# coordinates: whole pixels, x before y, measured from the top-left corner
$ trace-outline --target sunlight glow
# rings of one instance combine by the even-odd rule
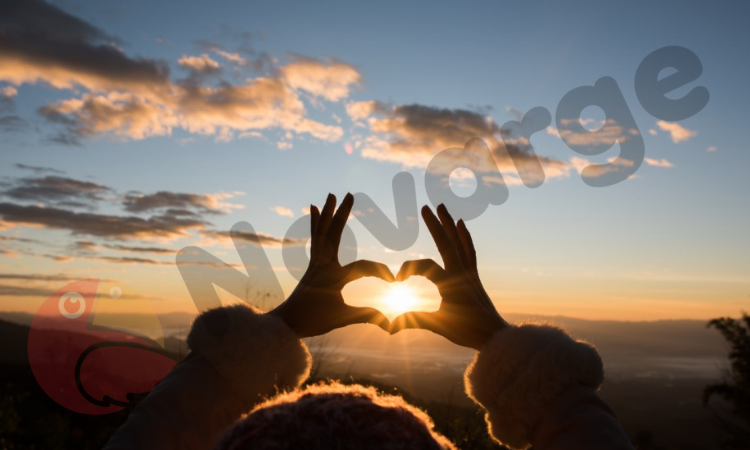
[[[386,306],[391,312],[399,314],[412,310],[419,300],[417,298],[409,287],[401,285],[395,285],[390,287],[390,289],[384,298],[383,301]]]

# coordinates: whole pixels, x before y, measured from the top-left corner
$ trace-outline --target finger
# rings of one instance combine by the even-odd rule
[[[425,205],[422,209],[422,217],[433,239],[444,262],[446,270],[450,270],[456,267],[461,267],[454,248],[442,225],[429,207]]]
[[[328,240],[333,247],[333,250],[337,255],[343,231],[346,224],[354,203],[354,196],[350,193],[347,194],[336,212],[332,220],[327,234]]]
[[[388,332],[390,332],[390,322],[381,312],[376,309],[368,307],[357,307],[347,306],[340,318],[340,327],[356,324],[362,324],[367,323],[376,325]]]
[[[336,203],[336,198],[333,194],[329,194],[324,205],[322,212],[321,212],[313,238],[316,243],[317,250],[316,251],[316,258],[320,258],[326,255],[330,259],[328,244],[326,241],[327,231],[333,216]]]
[[[470,264],[465,252],[462,247],[463,245],[458,233],[455,222],[444,204],[440,204],[437,208],[438,216],[445,231],[451,241],[461,263],[466,269],[470,269]]]
[[[319,222],[320,216],[320,212],[315,205],[311,205],[310,208],[311,223],[310,236],[311,236],[310,259],[312,260],[314,259],[317,251],[316,239],[313,239]]]
[[[474,288],[478,297],[490,310],[495,311],[495,307],[490,298],[487,296],[479,278],[476,252],[471,235],[467,228],[463,219],[459,219],[457,226],[458,232],[463,244],[463,248],[470,262],[470,271],[474,274],[476,282]]]
[[[410,260],[403,263],[396,277],[396,281],[403,281],[414,275],[422,276],[434,283],[437,284],[445,277],[445,270],[437,264],[433,259],[422,259],[420,260]]]
[[[462,218],[458,220],[457,227],[458,233],[461,240],[463,249],[469,261],[470,268],[474,274],[478,276],[478,268],[476,252],[471,235]]]
[[[329,193],[323,208],[321,212],[317,227],[316,228],[316,237],[325,236],[333,215],[336,204],[336,197],[332,194]]]
[[[395,278],[389,268],[384,264],[367,260],[358,260],[344,266],[342,268],[346,274],[345,279],[346,283],[356,280],[363,277],[376,277],[384,280],[388,282],[394,282]]]
[[[425,329],[442,335],[441,331],[443,327],[436,312],[408,312],[397,317],[391,322],[389,331],[391,335],[395,334],[405,329]]]

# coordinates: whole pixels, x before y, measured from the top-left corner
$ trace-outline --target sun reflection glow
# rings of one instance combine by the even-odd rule
[[[392,285],[383,300],[384,305],[389,309],[389,312],[400,314],[409,311],[411,311],[418,302],[417,298],[413,292],[409,287],[401,285]]]

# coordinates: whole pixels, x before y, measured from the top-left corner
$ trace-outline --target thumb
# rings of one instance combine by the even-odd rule
[[[395,318],[391,324],[389,331],[391,335],[395,334],[404,329],[424,329],[442,335],[442,323],[436,312],[407,312]]]
[[[341,327],[354,324],[360,324],[367,323],[376,325],[386,331],[390,331],[390,321],[377,309],[369,307],[358,307],[348,306],[341,316]]]

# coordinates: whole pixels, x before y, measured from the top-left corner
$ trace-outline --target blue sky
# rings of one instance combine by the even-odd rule
[[[634,179],[606,188],[589,188],[573,167],[536,189],[510,185],[510,199],[469,223],[479,247],[480,264],[493,300],[512,311],[600,318],[640,319],[698,317],[737,313],[750,295],[748,178],[745,173],[750,161],[744,140],[750,92],[745,83],[749,60],[742,44],[748,40],[746,3],[670,2],[576,2],[575,6],[554,2],[327,2],[324,6],[315,2],[175,1],[69,1],[49,3],[120,40],[116,44],[126,56],[168,63],[172,82],[190,74],[177,63],[182,57],[206,55],[222,66],[221,80],[237,85],[272,72],[233,66],[210,47],[255,60],[266,54],[275,70],[306,57],[325,64],[341,60],[361,76],[337,102],[297,90],[308,118],[342,130],[338,139],[321,139],[297,132],[289,140],[277,126],[257,130],[263,137],[241,139],[237,130],[230,142],[217,142],[217,134],[203,135],[175,126],[168,135],[133,138],[110,132],[78,136],[80,145],[58,145],[48,139],[61,128],[36,112],[43,106],[94,92],[83,85],[60,89],[44,81],[15,83],[0,70],[0,87],[14,87],[11,113],[27,122],[24,130],[2,132],[0,177],[12,186],[19,178],[41,176],[15,167],[17,163],[63,170],[65,177],[109,186],[113,197],[132,191],[206,194],[244,192],[226,201],[245,207],[210,217],[213,229],[229,229],[237,220],[247,220],[259,231],[280,237],[311,202],[322,203],[327,193],[366,192],[393,218],[391,180],[404,164],[364,158],[361,146],[348,155],[344,146],[374,134],[347,115],[347,103],[378,100],[390,108],[411,104],[478,112],[499,125],[534,107],[543,106],[553,113],[564,93],[608,75],[616,79],[645,141],[647,158],[674,166],[642,165]],[[59,247],[30,244],[0,258],[6,272],[103,276],[112,271],[141,292],[176,299],[163,308],[190,310],[176,268],[107,263],[74,254],[67,246],[81,239],[95,240],[102,255],[119,255],[101,247],[116,241],[131,245],[153,244],[176,249],[202,240],[195,233],[179,239],[115,239],[71,234],[71,230],[15,224],[0,234],[33,238]],[[699,84],[709,89],[712,98],[697,115],[676,123],[691,136],[678,143],[639,103],[632,85],[636,69],[646,55],[669,44],[692,49],[704,66],[700,79],[668,95],[677,99]],[[389,254],[356,220],[352,222],[362,258],[379,259],[397,269],[401,261],[418,255],[437,256],[423,228],[413,249]],[[577,155],[553,132],[538,132],[531,139],[538,154],[568,163]],[[423,167],[412,166],[420,205],[426,202]],[[8,309],[32,307],[42,299],[8,296]],[[96,213],[123,215],[122,207],[115,200],[98,203]],[[217,245],[211,251],[237,262],[230,247]],[[68,254],[73,260],[58,263],[40,254]],[[267,250],[273,264],[282,266],[279,249]],[[291,277],[279,270],[285,290],[294,286]],[[290,209],[293,219],[271,210],[278,206]],[[218,86],[219,79],[206,77],[204,86]],[[617,155],[615,147],[598,160]],[[158,279],[168,279],[167,287],[157,285]],[[278,149],[282,140],[293,148]]]

